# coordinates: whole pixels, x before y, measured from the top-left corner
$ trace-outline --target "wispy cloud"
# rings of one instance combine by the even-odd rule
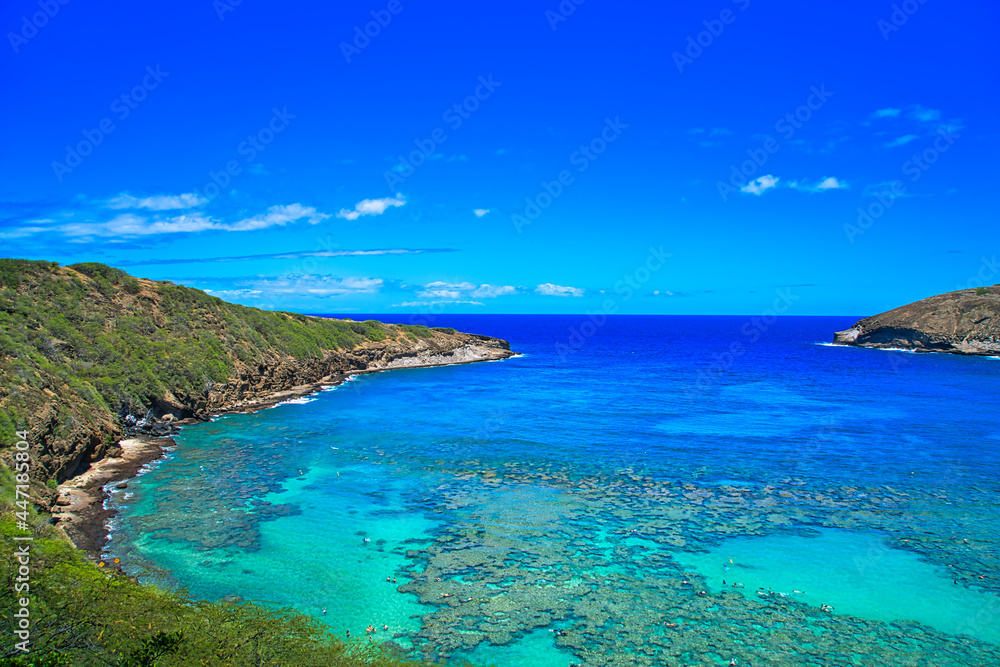
[[[353,294],[369,294],[379,292],[385,282],[381,278],[361,277],[340,277],[304,274],[272,277],[259,277],[239,279],[228,289],[222,290],[205,289],[208,293],[221,296],[221,293],[231,293],[242,292],[246,295],[264,295],[264,298],[295,296],[331,297]]]
[[[464,299],[495,298],[500,296],[516,294],[518,290],[513,286],[501,286],[486,284],[476,285],[470,282],[452,283],[440,281],[436,281],[424,285],[422,290],[417,293],[417,297],[435,299]]]
[[[273,206],[267,209],[266,213],[232,222],[226,222],[201,213],[184,214],[170,217],[152,216],[123,213],[108,221],[68,222],[48,229],[70,237],[129,237],[201,232],[210,230],[236,232],[258,230],[305,220],[314,225],[331,216],[319,212],[314,208],[297,204]]]
[[[446,248],[430,248],[420,249],[395,248],[395,249],[345,250],[325,250],[302,252],[297,251],[252,255],[230,256],[220,256],[204,258],[153,259],[145,260],[123,260],[115,262],[117,266],[139,266],[162,265],[196,263],[249,261],[266,260],[296,260],[314,257],[355,257],[412,254],[458,252],[458,249]]]
[[[110,199],[106,203],[107,208],[116,209],[144,209],[154,211],[185,209],[196,207],[207,203],[208,199],[193,193],[185,193],[177,195],[160,195],[145,197],[136,197],[126,193],[122,193]]]
[[[120,195],[112,200],[117,203],[112,207],[108,202],[101,202],[96,209],[87,207],[59,212],[46,219],[44,225],[37,224],[41,219],[22,225],[14,225],[0,236],[8,238],[22,238],[39,234],[58,234],[76,242],[96,238],[119,239],[211,231],[245,232],[304,221],[316,224],[332,216],[300,203],[272,206],[263,213],[233,221],[228,221],[201,211],[187,211],[177,214],[163,213],[176,205],[193,204],[200,201],[187,195],[152,197],[131,200],[121,199],[129,195]],[[124,209],[126,202],[131,210],[109,214],[106,209]]]
[[[886,143],[887,147],[902,145],[919,137],[919,133],[931,133],[936,131],[943,119],[943,113],[939,110],[926,107],[919,104],[912,104],[897,108],[880,109],[871,114],[870,118],[875,120],[888,119],[894,119],[893,127],[902,124],[908,125],[910,132],[897,140]],[[962,122],[959,118],[946,121],[948,127],[956,131],[962,129]],[[870,125],[872,121],[867,121],[864,125]],[[906,141],[900,141],[906,137]]]
[[[714,147],[723,145],[724,141],[719,140],[723,137],[731,136],[735,133],[727,128],[715,127],[710,128],[693,128],[687,131],[692,139],[698,140],[698,144],[703,147]]]
[[[887,142],[883,145],[888,148],[901,146],[911,142],[919,138],[918,135],[912,134],[906,134]]]
[[[812,183],[796,180],[781,181],[781,178],[768,174],[749,182],[741,188],[742,192],[758,196],[771,189],[784,188],[805,192],[824,192],[849,188],[848,182],[834,177],[822,177],[819,182]]]
[[[564,297],[581,297],[585,294],[585,289],[558,285],[550,283],[537,285],[535,292],[542,295]]]
[[[689,134],[696,135],[704,135],[709,137],[726,136],[730,136],[734,134],[734,132],[726,128],[716,127],[711,128],[693,128],[688,131]]]
[[[768,190],[776,187],[780,179],[772,175],[768,174],[760,177],[749,182],[740,188],[742,192],[759,196]]]
[[[919,122],[927,123],[938,122],[941,118],[941,113],[939,110],[931,109],[919,105],[915,105],[907,114],[908,117]]]
[[[486,209],[478,208],[473,210],[473,212],[477,217],[481,218],[490,213],[490,209]]]
[[[247,231],[266,228],[274,226],[281,226],[304,219],[310,224],[317,224],[331,216],[327,214],[321,213],[312,207],[305,207],[298,203],[286,206],[271,206],[265,214],[254,216],[223,227],[230,231]]]
[[[389,197],[377,199],[364,199],[356,204],[353,210],[346,209],[342,209],[336,214],[338,218],[350,220],[355,220],[362,216],[376,215],[380,215],[391,207],[400,207],[405,205],[406,201],[402,194],[397,193],[395,197]]]
[[[798,190],[809,192],[822,192],[841,189],[846,189],[850,186],[844,181],[833,177],[825,177],[815,184],[811,184],[795,181],[789,182],[788,187]]]
[[[470,300],[443,300],[439,301],[408,301],[397,304],[391,304],[391,308],[425,307],[430,307],[440,305],[450,305],[459,304],[480,306],[485,305],[481,302]]]
[[[874,197],[895,199],[900,198],[912,197],[917,195],[905,191],[905,184],[901,181],[883,181],[865,186],[862,193],[866,197]]]

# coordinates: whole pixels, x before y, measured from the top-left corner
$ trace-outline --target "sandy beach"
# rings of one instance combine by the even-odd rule
[[[120,441],[122,452],[120,457],[110,457],[93,463],[87,471],[65,482],[58,487],[58,498],[51,514],[59,527],[76,547],[92,555],[99,554],[107,542],[108,536],[107,522],[115,513],[111,510],[105,509],[104,502],[108,495],[104,490],[107,485],[113,483],[126,483],[146,464],[161,457],[164,448],[175,444],[171,438],[153,438],[138,436]]]

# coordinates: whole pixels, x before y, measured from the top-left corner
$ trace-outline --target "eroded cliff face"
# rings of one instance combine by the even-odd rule
[[[432,338],[404,342],[394,341],[369,342],[352,350],[330,352],[322,359],[299,360],[289,357],[276,357],[255,365],[237,364],[237,372],[230,382],[213,384],[204,394],[180,397],[168,397],[154,405],[154,415],[161,420],[168,415],[177,420],[192,417],[197,418],[222,411],[255,409],[276,399],[275,394],[297,389],[301,392],[314,391],[313,385],[338,382],[353,373],[410,367],[446,365],[505,359],[513,355],[508,342],[499,339],[457,332],[453,334],[435,332]]]
[[[142,428],[131,430],[164,435],[175,431],[177,424],[191,424],[221,412],[256,410],[292,396],[310,393],[324,384],[341,382],[349,374],[397,368],[459,364],[503,359],[513,356],[508,342],[498,339],[462,333],[447,334],[434,331],[433,337],[419,340],[369,342],[353,350],[328,352],[322,359],[299,360],[292,357],[275,355],[252,366],[237,362],[237,371],[227,383],[214,383],[202,394],[176,394],[171,392],[150,399],[150,418]],[[29,442],[36,443],[39,463],[60,480],[69,478],[92,462],[118,454],[117,441],[130,430],[110,413],[98,421],[66,430],[64,414],[61,418],[52,406],[46,406],[31,428]],[[39,495],[50,502],[55,498],[53,489],[39,489]]]
[[[834,343],[847,345],[880,348],[894,348],[919,351],[991,356],[1000,354],[1000,286],[997,287],[963,290],[930,297],[859,321],[848,330],[834,333]]]

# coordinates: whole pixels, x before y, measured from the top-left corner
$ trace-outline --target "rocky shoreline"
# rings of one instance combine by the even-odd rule
[[[980,356],[1000,356],[1000,287],[963,290],[937,295],[858,321],[850,329],[834,333],[834,345],[903,350],[926,353],[932,352]]]
[[[119,453],[91,463],[87,469],[62,483],[56,489],[57,497],[51,513],[57,527],[73,545],[95,559],[100,559],[110,537],[109,521],[115,516],[115,511],[107,506],[110,485],[122,489],[147,465],[162,458],[165,451],[177,445],[172,438],[163,436],[133,435],[118,442]],[[198,414],[179,420],[156,420],[153,425],[167,425],[171,433],[176,433],[180,427],[194,425],[224,414],[250,413],[269,408],[292,399],[309,396],[329,387],[340,385],[353,376],[406,368],[424,368],[502,360],[516,355],[507,347],[492,345],[487,346],[468,345],[451,351],[401,357],[377,363],[370,367],[331,375],[262,396],[238,401],[228,406],[221,406],[207,414]]]

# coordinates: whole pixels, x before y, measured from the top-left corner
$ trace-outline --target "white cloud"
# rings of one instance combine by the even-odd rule
[[[817,190],[845,189],[849,187],[846,182],[840,181],[834,177],[827,177],[814,187]]]
[[[290,253],[274,255],[275,259],[296,259],[304,257],[332,257],[355,256],[372,256],[402,254],[421,254],[428,251],[420,249],[379,249],[377,250],[341,250],[321,251]]]
[[[822,192],[841,189],[846,189],[850,186],[846,182],[835,177],[825,177],[815,184],[809,184],[795,180],[784,182],[779,185],[780,178],[769,174],[751,181],[741,188],[742,192],[759,196],[770,189],[782,187],[807,192]]]
[[[262,294],[261,290],[244,289],[224,290],[219,290],[205,289],[203,291],[213,296],[215,296],[224,300],[249,297]]]
[[[941,112],[938,110],[926,108],[916,104],[912,111],[907,114],[909,117],[921,122],[927,123],[939,121],[941,117]]]
[[[424,298],[451,299],[457,299],[461,296],[463,292],[470,292],[477,287],[473,284],[468,282],[458,283],[449,283],[441,281],[436,281],[426,284],[423,290],[418,292],[418,296]]]
[[[468,300],[445,300],[443,301],[435,301],[431,302],[425,301],[414,301],[404,302],[397,304],[393,304],[389,307],[395,308],[416,307],[427,307],[448,304],[456,304],[477,305],[479,306],[486,305],[481,302]]]
[[[772,175],[768,174],[751,181],[742,187],[741,191],[749,194],[760,195],[769,189],[775,188],[780,179]]]
[[[557,285],[550,283],[537,285],[535,292],[539,294],[548,296],[571,297],[582,297],[585,291],[584,289]]]
[[[906,134],[895,139],[887,142],[883,145],[888,148],[904,145],[913,141],[919,138],[916,134]]]
[[[265,214],[250,217],[222,227],[230,231],[247,231],[267,228],[274,226],[283,226],[291,222],[296,222],[304,218],[311,224],[317,224],[331,215],[318,212],[314,207],[305,207],[298,203],[289,205],[283,206],[282,205],[270,207]]]
[[[788,182],[788,187],[796,190],[808,192],[822,192],[839,189],[846,189],[849,187],[847,183],[834,177],[825,177],[819,183],[813,184],[808,184],[795,181]]]
[[[378,199],[366,199],[361,201],[356,204],[353,210],[346,209],[342,209],[337,213],[337,217],[353,221],[357,219],[361,216],[374,215],[379,215],[385,212],[389,207],[400,207],[406,204],[405,198],[401,194],[397,193],[395,197],[389,197]]]
[[[886,108],[884,109],[880,109],[875,111],[872,116],[876,118],[895,118],[900,116],[902,110],[898,108]]]
[[[138,198],[128,194],[123,193],[106,201],[106,207],[114,209],[145,209],[156,211],[192,208],[207,203],[208,199],[193,193],[186,193],[178,195],[161,195],[142,198]]]
[[[471,292],[470,296],[474,298],[495,298],[500,296],[516,294],[517,292],[516,288],[512,286],[494,286],[487,284],[483,284]]]
[[[490,209],[486,209],[478,208],[473,210],[473,212],[477,217],[481,218],[490,213]]]
[[[303,220],[315,224],[331,216],[295,202],[295,204],[272,206],[264,213],[249,217],[233,222],[227,222],[199,211],[171,215],[162,213],[128,212],[117,213],[110,219],[101,219],[107,213],[82,210],[67,211],[61,214],[63,222],[45,226],[27,225],[5,232],[1,237],[18,238],[46,232],[61,234],[71,239],[92,238],[136,237],[183,233],[196,233],[206,231],[250,231],[285,225]]]
[[[104,222],[67,223],[58,227],[58,231],[69,237],[90,236],[106,237],[125,236],[142,236],[178,233],[193,233],[220,228],[220,223],[212,218],[199,213],[165,218],[152,218],[142,215],[126,213]]]
[[[45,227],[21,227],[17,228],[13,228],[8,231],[4,231],[0,232],[0,238],[11,239],[28,237],[38,233],[49,231],[49,228]]]
[[[422,298],[440,299],[481,298],[494,298],[501,296],[514,294],[518,291],[512,286],[496,286],[485,284],[477,286],[471,282],[451,283],[436,281],[427,284],[417,295]]]
[[[245,281],[246,287],[263,293],[298,296],[306,294],[319,297],[352,294],[377,293],[385,283],[381,278],[359,277],[351,277],[339,278],[331,276],[313,275],[289,275],[272,278],[261,278]]]

